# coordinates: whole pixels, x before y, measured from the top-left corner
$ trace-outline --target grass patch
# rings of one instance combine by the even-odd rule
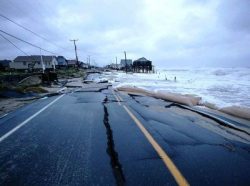
[[[48,91],[40,87],[28,87],[24,89],[24,92],[28,92],[39,93],[47,93]]]
[[[48,91],[38,86],[34,86],[28,87],[20,86],[13,89],[14,90],[20,93],[27,93],[29,92],[36,93],[40,94],[38,93],[47,93]]]
[[[8,86],[4,85],[5,84],[0,84],[0,92],[8,89]]]
[[[18,71],[0,71],[0,76],[11,75],[21,75],[28,74],[26,72]]]
[[[58,78],[77,78],[85,76],[86,73],[85,70],[81,69],[70,68],[68,69],[58,69],[56,72],[58,76]]]
[[[0,85],[0,92],[2,92],[10,90],[15,91],[19,93],[26,93],[30,92],[37,93],[47,93],[48,91],[38,86],[24,87],[26,86],[10,87]]]

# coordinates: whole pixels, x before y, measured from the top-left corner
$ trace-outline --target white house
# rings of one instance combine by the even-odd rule
[[[74,59],[70,60],[67,60],[67,63],[68,67],[74,67],[74,69],[77,65],[77,61]],[[78,62],[79,62],[79,61],[78,60]]]
[[[15,58],[13,62],[10,63],[10,68],[12,69],[19,70],[36,69],[36,70],[43,69],[55,69],[55,66],[59,64],[58,63],[56,57],[57,56],[46,56],[33,55],[29,56],[19,56]]]
[[[88,64],[85,63],[80,61],[80,67],[86,69],[90,68]]]
[[[106,68],[115,69],[120,69],[120,64],[110,63],[112,64],[107,65]]]

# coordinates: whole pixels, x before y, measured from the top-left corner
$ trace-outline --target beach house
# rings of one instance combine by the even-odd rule
[[[44,69],[55,69],[56,65],[59,65],[55,56],[44,56],[36,55],[32,55],[30,56],[19,56],[14,59],[10,64],[10,69],[19,70],[36,70],[38,71]]]
[[[144,57],[142,57],[138,59],[133,62],[133,72],[134,72],[140,73],[138,72],[146,73],[150,73],[148,72],[152,71],[153,67],[152,69],[153,65],[152,67],[152,61],[148,60]]]

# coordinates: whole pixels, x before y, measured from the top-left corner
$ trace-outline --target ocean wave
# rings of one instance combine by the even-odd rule
[[[221,70],[217,70],[213,72],[212,71],[213,75],[220,76],[224,76],[230,74],[230,72],[228,71]]]

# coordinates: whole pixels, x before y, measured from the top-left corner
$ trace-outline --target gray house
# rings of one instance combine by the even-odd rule
[[[32,55],[30,56],[19,56],[15,58],[13,62],[10,63],[10,67],[11,69],[20,70],[25,70],[32,69],[36,70],[49,69],[55,69],[55,68],[58,63],[55,56],[46,56]]]
[[[67,67],[68,63],[67,65],[67,61],[64,56],[59,56],[56,58],[58,63],[57,65],[59,68],[63,68]]]
[[[120,70],[132,71],[132,61],[133,60],[129,59],[124,60],[126,59],[121,59],[120,66]]]
[[[128,66],[132,66],[132,61],[133,60],[129,59],[124,60],[126,59],[121,59],[120,64],[121,67],[126,67],[126,64]]]

